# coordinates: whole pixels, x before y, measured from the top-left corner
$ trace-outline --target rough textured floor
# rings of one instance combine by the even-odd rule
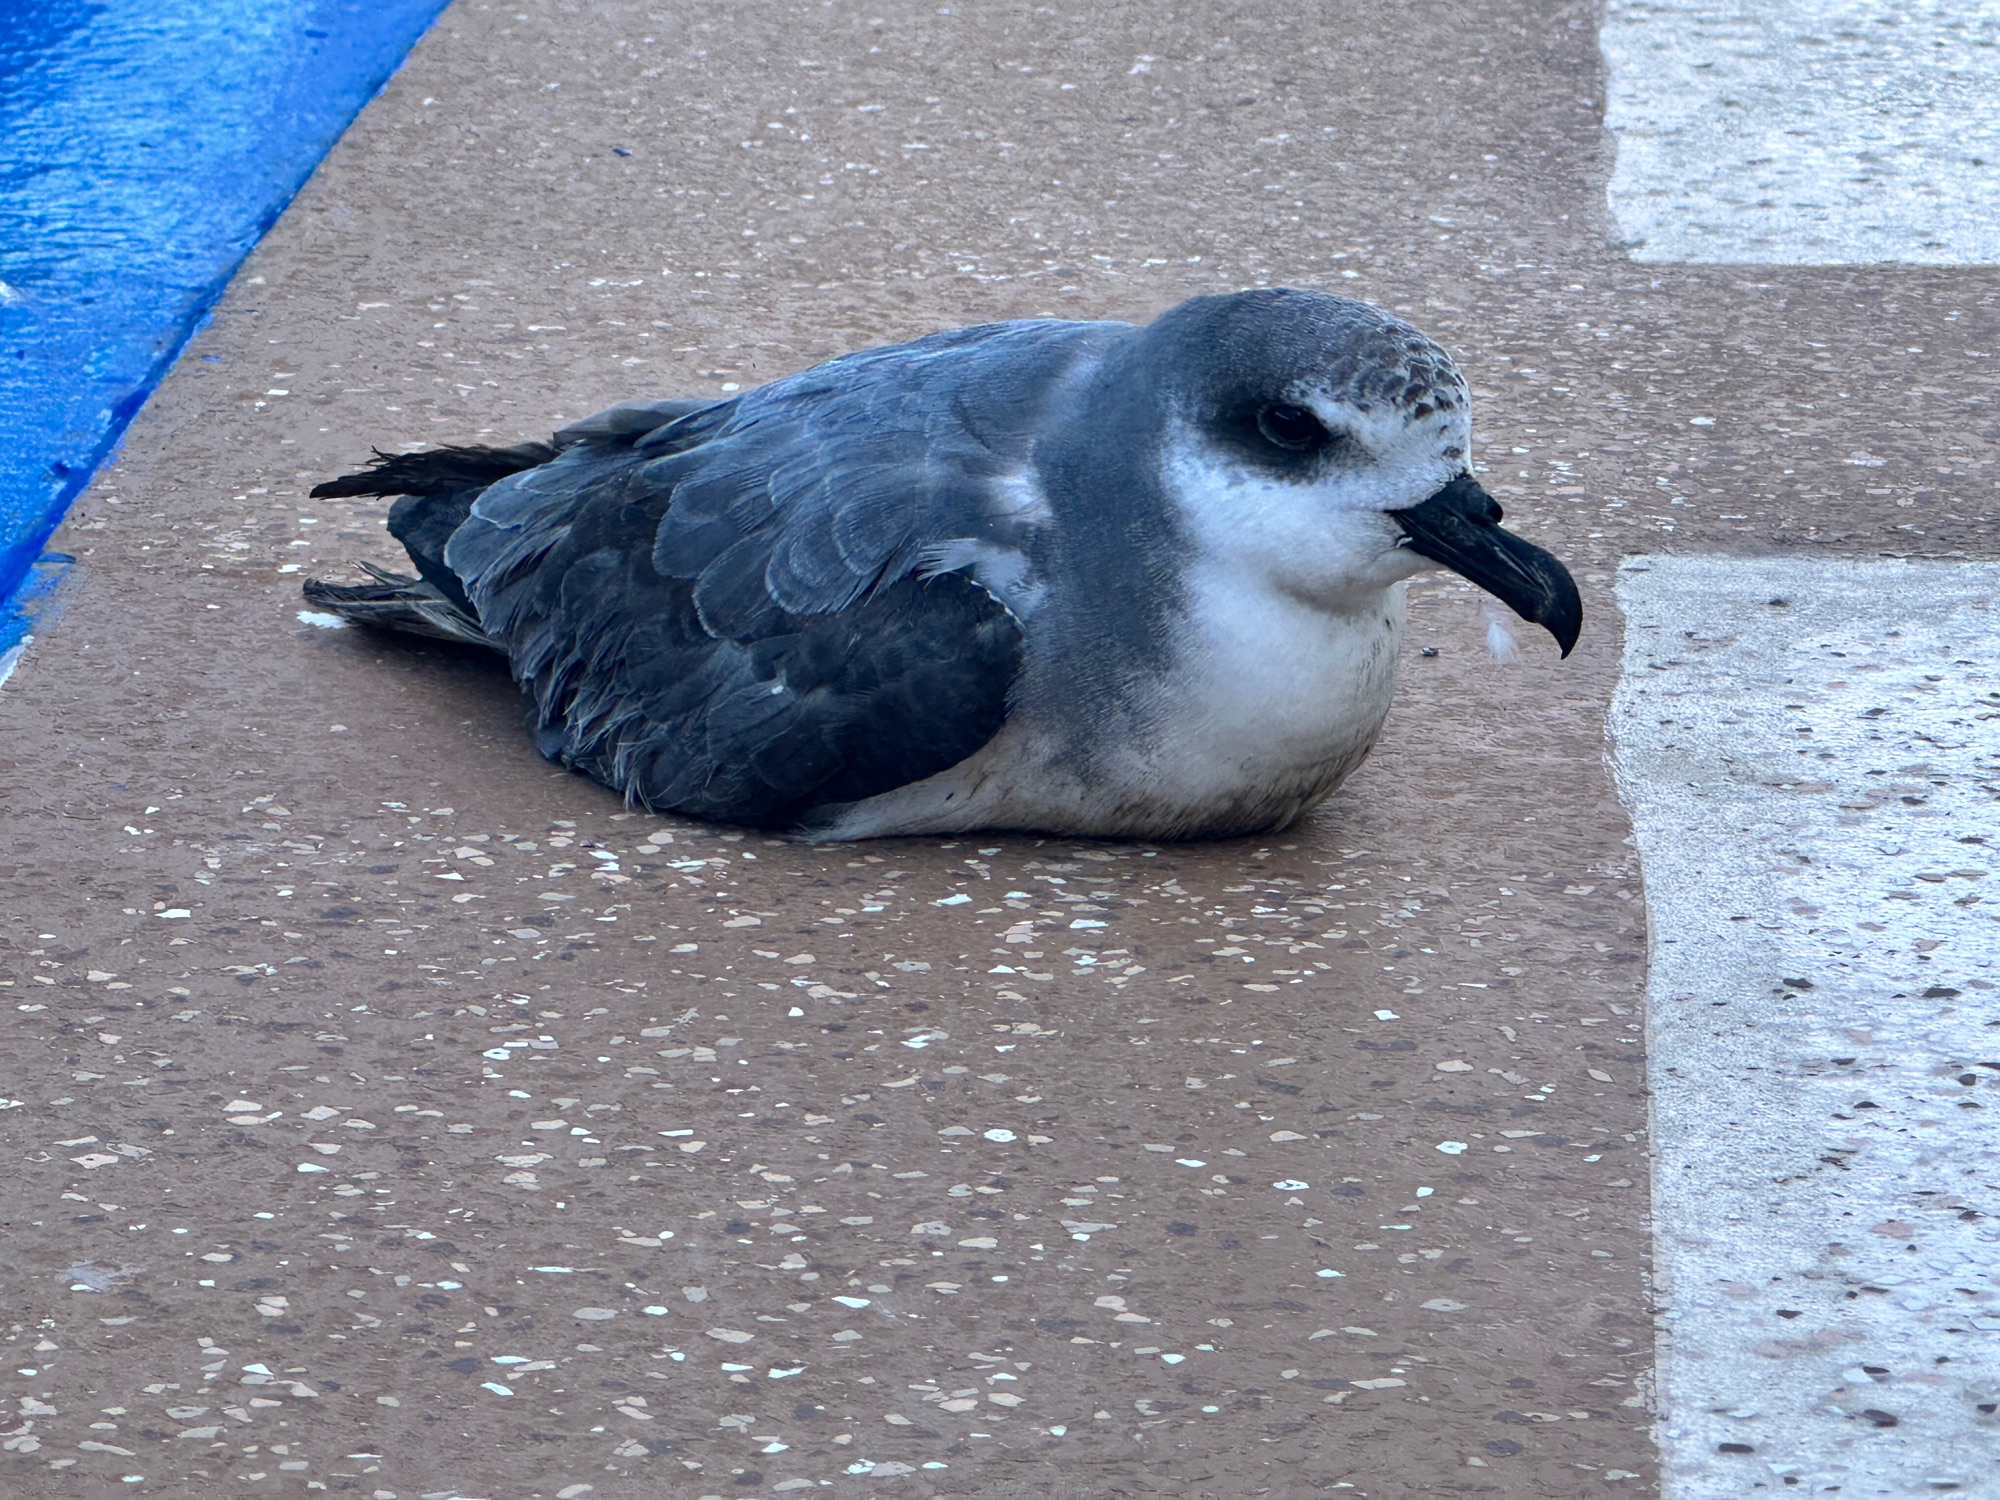
[[[452,9],[280,223],[66,529],[82,563],[66,609],[0,696],[9,1111],[6,1491],[23,1494],[684,1495],[1631,1495],[1650,1486],[1642,893],[1602,746],[1621,647],[1610,582],[1623,552],[1769,549],[1955,556],[1989,544],[1992,369],[1965,356],[2000,345],[1990,273],[1633,267],[1608,249],[1600,71],[1590,10],[1553,1],[1347,13],[1241,7],[516,4]],[[1189,294],[1268,281],[1342,288],[1403,310],[1457,349],[1475,386],[1486,483],[1579,573],[1591,619],[1576,657],[1494,666],[1469,589],[1421,584],[1399,705],[1376,757],[1332,803],[1285,840],[1160,849],[999,838],[814,850],[639,816],[534,758],[506,680],[479,660],[300,624],[298,578],[393,554],[373,509],[303,498],[376,445],[529,436],[623,396],[743,387],[840,351],[945,325],[1023,314],[1143,317]]]
[[[1656,1377],[1668,1494],[1690,1498],[1752,1491],[1881,1496],[1990,1492],[2000,1480],[2000,1287],[1995,1281],[1997,1157],[1986,1117],[2000,948],[2000,912],[1984,897],[1995,790],[2000,566],[1889,561],[1633,557],[1620,569],[1628,664],[1611,715],[1620,780],[1640,838],[1653,939],[1648,988],[1655,1144],[1656,1290],[1669,1312]]]

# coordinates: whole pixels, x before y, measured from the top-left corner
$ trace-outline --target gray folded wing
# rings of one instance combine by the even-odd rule
[[[619,407],[560,433],[557,458],[489,486],[446,546],[446,560],[535,701],[543,751],[652,807],[765,826],[790,825],[814,807],[858,800],[937,773],[974,752],[999,729],[1024,649],[1023,619],[1038,593],[1037,509],[1022,499],[1037,433],[1063,388],[1125,324],[1015,323],[968,329],[835,361],[724,403]]]

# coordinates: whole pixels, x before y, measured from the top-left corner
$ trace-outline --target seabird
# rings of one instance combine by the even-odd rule
[[[1282,830],[1326,797],[1366,758],[1389,710],[1410,577],[1439,564],[1461,574],[1572,649],[1582,621],[1576,584],[1557,558],[1500,527],[1501,508],[1470,475],[1470,393],[1449,354],[1407,322],[1360,301],[1290,288],[1190,299],[1146,325],[1030,319],[964,328],[845,356],[737,396],[621,404],[538,443],[380,455],[368,470],[315,487],[313,496],[396,496],[387,524],[416,565],[414,578],[370,567],[371,584],[306,583],[309,601],[359,623],[435,635],[500,651],[531,698],[539,750],[650,809],[834,840],[1001,829],[1167,839]]]

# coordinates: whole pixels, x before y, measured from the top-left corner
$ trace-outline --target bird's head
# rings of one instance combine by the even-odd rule
[[[1409,323],[1368,304],[1308,290],[1272,289],[1192,299],[1140,331],[1134,345],[1167,423],[1163,480],[1173,502],[1210,557],[1262,575],[1273,586],[1333,608],[1365,608],[1382,589],[1435,565],[1450,567],[1550,632],[1567,655],[1580,631],[1581,607],[1574,581],[1557,558],[1500,527],[1501,509],[1470,475],[1470,392],[1450,355]]]

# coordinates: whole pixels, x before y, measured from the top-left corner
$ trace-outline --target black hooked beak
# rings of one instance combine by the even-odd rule
[[[1573,577],[1554,555],[1501,528],[1502,508],[1469,474],[1461,474],[1419,505],[1389,512],[1406,534],[1398,543],[1456,572],[1504,602],[1523,619],[1547,628],[1567,657],[1579,637],[1582,619],[1581,602]]]

